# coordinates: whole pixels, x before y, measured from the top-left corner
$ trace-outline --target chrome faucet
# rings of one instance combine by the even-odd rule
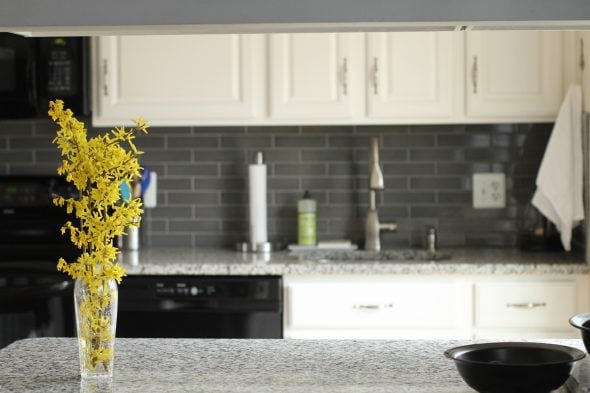
[[[379,155],[378,138],[374,136],[371,140],[371,144],[369,152],[369,208],[367,214],[365,229],[365,250],[379,251],[381,249],[380,234],[381,230],[394,231],[398,228],[396,223],[380,223],[376,206],[376,191],[384,189],[384,184],[383,175],[379,163]]]

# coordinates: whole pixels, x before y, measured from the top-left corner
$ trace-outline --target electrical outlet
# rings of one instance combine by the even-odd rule
[[[473,176],[473,207],[477,209],[484,209],[505,208],[506,204],[506,198],[505,173],[475,173]]]

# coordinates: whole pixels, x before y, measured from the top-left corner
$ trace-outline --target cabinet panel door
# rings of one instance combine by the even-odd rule
[[[439,118],[443,119],[452,116],[453,105],[453,64],[455,55],[452,33],[446,32],[397,32],[393,33],[368,33],[368,49],[367,64],[368,74],[367,87],[368,117],[375,119],[402,119],[411,118],[418,119]]]
[[[456,296],[455,287],[451,282],[397,282],[393,283],[375,282],[356,282],[338,283],[332,282],[316,283],[303,283],[291,285],[289,300],[289,329],[406,329],[440,329],[454,330],[457,323]]]
[[[562,74],[562,37],[560,32],[519,31],[494,31],[492,32],[468,32],[466,51],[466,80],[467,116],[480,117],[501,117],[530,119],[535,117],[553,119],[557,113],[561,102],[563,89]]]
[[[316,119],[352,119],[361,108],[357,100],[360,95],[359,83],[361,83],[362,54],[359,46],[362,42],[362,35],[346,33],[303,33],[301,34],[274,34],[270,36],[270,114],[273,119],[302,119],[307,122]]]
[[[551,331],[565,331],[572,330],[568,323],[569,318],[576,313],[576,283],[572,281],[565,281],[561,282],[494,282],[476,283],[475,288],[475,327],[479,329],[500,329],[517,328]]]
[[[229,35],[151,36],[102,37],[97,40],[97,53],[100,70],[95,76],[95,122],[99,124],[119,123],[141,114],[152,124],[185,124],[242,121],[262,116],[264,95],[263,36]]]

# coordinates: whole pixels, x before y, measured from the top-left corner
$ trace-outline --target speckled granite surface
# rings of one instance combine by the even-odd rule
[[[590,271],[587,264],[574,255],[563,253],[526,253],[511,249],[450,249],[442,251],[450,255],[450,259],[435,262],[404,259],[402,251],[397,259],[385,260],[369,253],[358,252],[353,256],[357,261],[344,262],[341,255],[298,253],[290,253],[285,251],[268,254],[250,254],[218,249],[186,248],[154,248],[133,252],[123,252],[120,257],[130,274],[144,274],[247,275],[356,274],[553,274],[586,274]]]
[[[81,383],[79,376],[76,342],[74,338],[40,338],[18,341],[0,351],[0,392],[107,393],[145,392],[233,392],[256,393],[279,392],[309,393],[337,392],[462,393],[473,392],[460,378],[452,362],[443,356],[444,350],[466,342],[446,341],[399,341],[273,340],[149,339],[117,339],[114,377],[111,384]],[[563,344],[583,348],[581,340],[550,340]],[[568,392],[564,386],[558,392]]]

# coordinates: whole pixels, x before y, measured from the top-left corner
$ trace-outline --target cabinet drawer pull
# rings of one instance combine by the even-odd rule
[[[473,94],[477,94],[478,90],[478,57],[474,55],[473,59],[472,70],[472,80]]]
[[[102,70],[102,79],[103,84],[102,86],[103,90],[103,94],[104,96],[108,96],[109,95],[108,82],[108,61],[105,59],[103,59]]]
[[[347,58],[343,58],[342,71],[342,82],[343,94],[346,95],[348,94],[348,65]]]
[[[374,58],[373,65],[373,76],[372,74],[373,80],[373,89],[374,95],[377,95],[378,93],[378,75],[379,71],[378,58]]]
[[[357,304],[353,305],[353,309],[364,310],[371,310],[390,309],[394,307],[395,306],[391,303],[387,303],[389,304]]]
[[[507,303],[506,306],[508,308],[531,309],[536,308],[546,307],[548,305],[544,302],[540,303],[528,302],[530,303]]]

